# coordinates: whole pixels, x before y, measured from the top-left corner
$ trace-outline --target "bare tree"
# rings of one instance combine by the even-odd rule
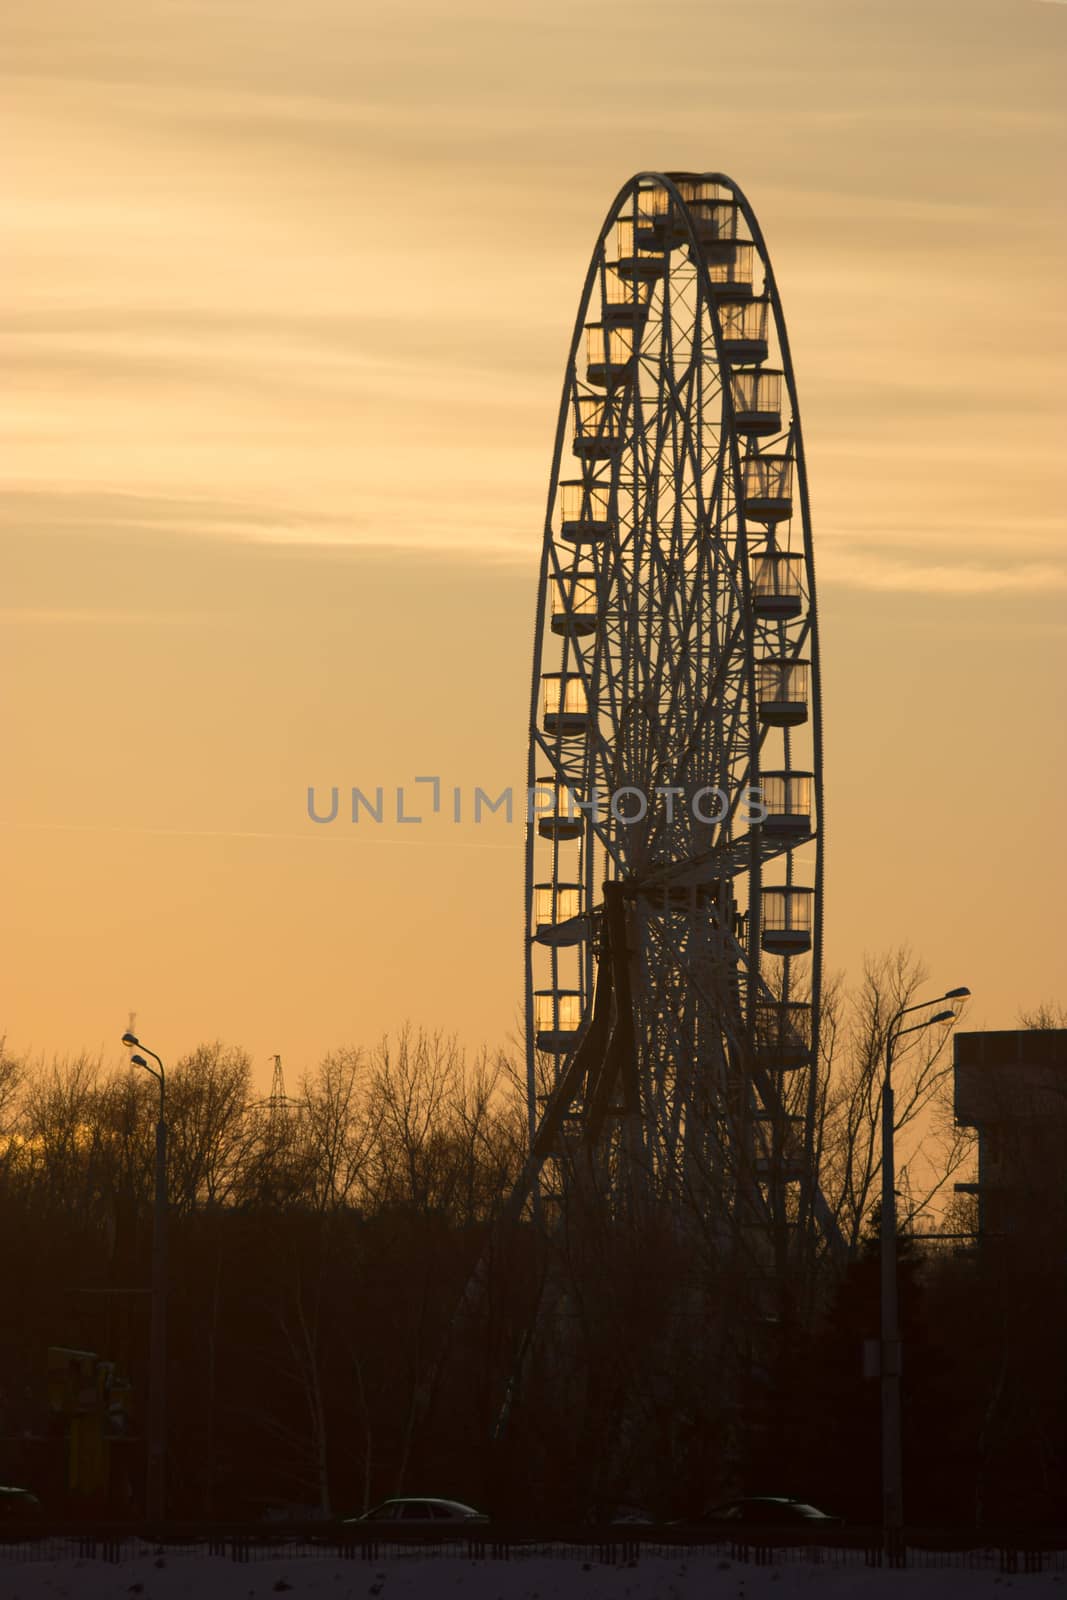
[[[216,1205],[230,1200],[239,1182],[247,1144],[246,1115],[252,1062],[246,1052],[217,1042],[200,1046],[178,1062],[167,1077],[167,1117],[169,1128],[169,1177],[171,1204],[177,1212],[189,1212],[203,1205]]]
[[[395,1043],[384,1037],[374,1052],[370,1093],[378,1134],[376,1145],[378,1203],[407,1206],[421,1213],[440,1204],[449,1108],[462,1070],[462,1056],[455,1039],[436,1034],[415,1033],[405,1024]]]
[[[6,1038],[0,1037],[0,1178],[6,1178],[9,1171],[17,1162],[22,1141],[21,1128],[26,1071],[24,1062],[7,1051]]]
[[[884,1080],[888,1031],[896,1013],[913,1002],[927,976],[924,968],[905,947],[895,952],[866,960],[861,984],[854,994],[844,994],[839,981],[828,986],[828,1001],[823,1010],[822,1074],[817,1135],[820,1180],[851,1257],[857,1251],[864,1228],[881,1191],[881,1094]],[[941,1027],[904,1036],[894,1050],[895,1129],[905,1205],[901,1221],[905,1227],[932,1203],[969,1156],[972,1140],[954,1125],[950,1108],[952,1064],[948,1033]]]
[[[326,1055],[313,1075],[307,1075],[302,1082],[298,1104],[293,1108],[295,1139],[301,1153],[307,1198],[320,1214],[359,1204],[365,1195],[368,1167],[380,1125],[381,1109],[360,1093],[366,1073],[365,1057],[360,1050],[344,1049]]]
[[[85,1217],[91,1215],[99,1175],[102,1132],[100,1121],[100,1061],[83,1054],[73,1058],[53,1059],[47,1068],[42,1062],[27,1076],[20,1164],[37,1202],[47,1211],[73,1212]]]
[[[1018,1020],[1020,1028],[1039,1031],[1067,1029],[1067,1007],[1050,1001],[1043,1001],[1035,1009],[1019,1011]]]

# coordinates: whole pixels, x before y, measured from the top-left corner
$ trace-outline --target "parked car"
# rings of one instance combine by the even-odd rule
[[[30,1491],[20,1487],[10,1486],[0,1486],[0,1519],[16,1521],[36,1518],[42,1515],[43,1507],[37,1496]]]
[[[449,1499],[430,1497],[398,1497],[384,1501],[359,1517],[344,1519],[344,1526],[360,1527],[370,1525],[401,1530],[442,1532],[461,1531],[464,1526],[488,1522],[488,1516],[463,1503]]]
[[[637,1525],[650,1526],[655,1524],[656,1518],[645,1509],[628,1502],[612,1502],[600,1502],[590,1508],[586,1515],[586,1521],[600,1526],[619,1525]]]
[[[646,1509],[626,1504],[611,1508],[605,1520],[610,1525],[651,1526],[655,1524],[655,1519]]]
[[[745,1527],[759,1526],[783,1528],[791,1526],[805,1527],[809,1532],[841,1526],[843,1518],[826,1513],[808,1503],[792,1497],[776,1496],[750,1496],[728,1501],[712,1508],[694,1521],[702,1526],[721,1524],[725,1529],[736,1524]]]

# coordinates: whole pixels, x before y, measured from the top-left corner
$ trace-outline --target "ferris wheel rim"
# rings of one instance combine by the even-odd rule
[[[686,202],[675,180],[712,184],[727,191],[744,218],[763,273],[763,295],[772,310],[781,363],[781,373],[790,401],[790,421],[785,446],[796,469],[801,537],[807,581],[807,613],[791,654],[794,660],[809,642],[813,681],[810,708],[816,798],[811,841],[817,854],[815,956],[822,958],[822,863],[825,829],[822,796],[822,706],[813,546],[805,455],[795,377],[780,296],[765,238],[751,205],[738,184],[723,173],[671,174],[647,171],[636,174],[617,193],[599,230],[585,277],[568,352],[554,444],[539,575],[528,732],[528,786],[531,791],[537,780],[537,766],[554,758],[541,735],[538,716],[539,690],[544,677],[543,656],[546,611],[554,542],[553,522],[572,398],[577,393],[576,360],[584,329],[592,326],[587,315],[594,286],[606,267],[604,247],[612,226],[623,216],[626,204],[650,186],[661,186],[676,205],[689,233],[688,245],[703,304],[713,310],[716,303],[708,268]],[[710,318],[715,344],[715,366],[721,377],[724,417],[736,503],[737,541],[745,559],[736,561],[744,588],[741,611],[747,629],[745,659],[750,681],[745,699],[749,725],[747,743],[753,754],[752,770],[757,771],[763,737],[757,726],[752,678],[756,661],[748,593],[747,525],[739,491],[741,480],[741,437],[734,411],[730,362],[723,349],[718,315]],[[533,984],[530,954],[535,935],[532,922],[536,823],[527,817],[525,888],[526,920],[525,935],[527,1039],[531,1048]],[[775,857],[754,854],[749,878],[759,886],[763,862]],[[819,958],[812,962],[813,1005],[817,1019]],[[759,972],[758,953],[749,970]]]

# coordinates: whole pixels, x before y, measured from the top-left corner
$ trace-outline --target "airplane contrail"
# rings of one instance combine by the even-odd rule
[[[354,843],[387,845],[420,849],[428,849],[440,846],[479,850],[515,850],[521,847],[521,838],[510,844],[452,839],[438,837],[425,841],[415,838],[393,838],[371,833],[321,832],[293,833],[258,831],[173,829],[120,825],[8,821],[0,818],[0,827],[14,829],[132,834],[166,837],[299,841],[303,842],[331,838]]]

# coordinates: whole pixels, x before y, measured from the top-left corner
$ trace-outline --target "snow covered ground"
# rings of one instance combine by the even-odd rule
[[[534,1555],[508,1561],[474,1561],[462,1557],[396,1556],[377,1561],[271,1557],[243,1563],[196,1554],[135,1555],[116,1563],[84,1559],[12,1560],[0,1551],[0,1597],[4,1600],[172,1600],[365,1600],[626,1600],[786,1600],[827,1595],[842,1600],[979,1600],[1011,1594],[1021,1600],[1055,1595],[1067,1600],[1067,1572],[1003,1574],[988,1570],[910,1568],[899,1571],[792,1563],[756,1568],[713,1555],[643,1557],[637,1564],[612,1566],[569,1557]]]

